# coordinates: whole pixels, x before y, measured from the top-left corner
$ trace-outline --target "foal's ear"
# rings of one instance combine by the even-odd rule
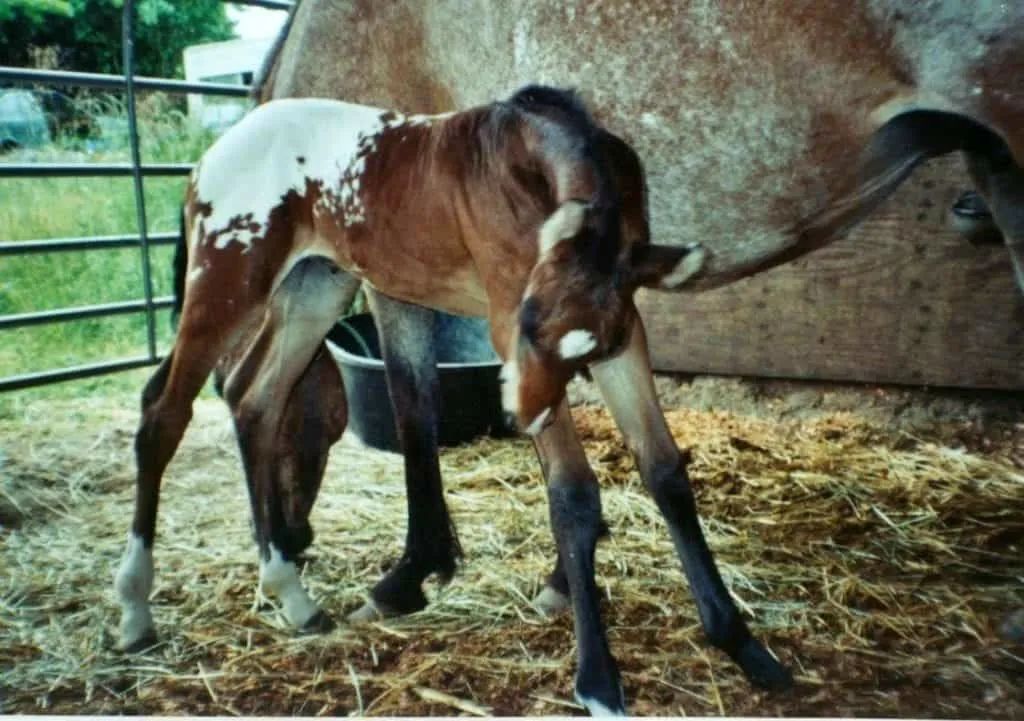
[[[631,251],[625,275],[626,281],[633,286],[642,286],[672,291],[681,289],[685,282],[699,272],[705,263],[707,252],[703,245],[695,242],[684,246],[673,246],[653,244],[638,245]]]

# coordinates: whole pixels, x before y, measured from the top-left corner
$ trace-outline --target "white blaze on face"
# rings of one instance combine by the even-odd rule
[[[501,389],[502,397],[502,406],[505,412],[514,415],[518,414],[519,400],[518,396],[519,390],[519,372],[517,363],[514,359],[508,361],[503,365],[499,375],[502,385]]]
[[[149,599],[153,583],[153,567],[152,550],[146,548],[141,537],[131,534],[118,571],[115,578],[115,587],[118,593],[122,612],[120,628],[122,646],[128,646],[142,638],[154,627],[149,606]]]
[[[362,160],[355,159],[362,143],[365,148],[385,126],[382,109],[323,99],[286,99],[260,105],[224,134],[204,156],[196,172],[196,201],[211,204],[211,214],[203,220],[206,235],[221,231],[215,247],[224,248],[235,242],[247,249],[265,232],[270,213],[290,190],[305,194],[307,180],[322,181],[324,190],[347,194],[349,201],[358,195],[358,173],[351,172],[356,165],[362,170]],[[247,221],[240,230],[227,230],[233,219],[250,215],[258,230],[249,229]],[[348,179],[348,188],[338,188],[344,177]]]
[[[267,595],[275,597],[281,602],[286,619],[294,626],[302,627],[315,615],[319,612],[319,609],[309,596],[303,586],[295,563],[284,560],[282,554],[271,543],[269,560],[260,560],[260,587]]]
[[[703,268],[707,255],[707,251],[701,244],[695,243],[687,246],[691,251],[681,258],[675,268],[661,279],[659,283],[660,287],[667,290],[676,290]]]
[[[564,359],[571,359],[584,356],[591,351],[597,346],[597,342],[594,336],[590,331],[583,329],[575,329],[566,333],[559,341],[558,347],[560,356]]]

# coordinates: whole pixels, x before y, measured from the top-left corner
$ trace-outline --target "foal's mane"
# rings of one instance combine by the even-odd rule
[[[528,84],[508,98],[456,114],[444,122],[435,140],[451,151],[460,153],[477,181],[498,183],[504,191],[518,197],[514,207],[523,203],[538,206],[548,214],[561,203],[572,198],[588,204],[587,232],[579,236],[576,249],[580,258],[591,262],[601,270],[610,271],[620,247],[619,226],[621,202],[608,160],[602,149],[602,137],[608,134],[596,123],[575,90]],[[581,198],[562,197],[565,190],[558,187],[559,177],[576,174],[595,179],[592,196]],[[534,153],[527,153],[524,133],[532,133]]]

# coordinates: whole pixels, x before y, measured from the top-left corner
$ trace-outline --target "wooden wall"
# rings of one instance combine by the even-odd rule
[[[985,388],[1024,389],[1024,299],[1015,287],[1008,254],[1001,246],[972,246],[948,226],[947,210],[961,191],[971,187],[958,158],[933,162],[918,171],[875,215],[837,243],[798,261],[727,287],[694,296],[644,292],[638,300],[647,328],[655,369],[670,371]]]

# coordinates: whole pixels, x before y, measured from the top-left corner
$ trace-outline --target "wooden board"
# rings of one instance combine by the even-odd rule
[[[836,244],[795,262],[724,288],[696,295],[643,292],[638,299],[647,329],[656,370],[774,377],[1006,389],[1024,389],[1024,300],[1015,285],[1007,252],[1001,246],[973,246],[948,227],[947,210],[960,192],[971,187],[958,159],[944,159],[922,168],[873,216]]]

